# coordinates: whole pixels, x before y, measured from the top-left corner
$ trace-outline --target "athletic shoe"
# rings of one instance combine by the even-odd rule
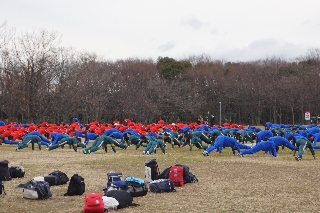
[[[143,151],[143,155],[145,155],[145,151]]]
[[[238,153],[239,156],[242,157],[243,157],[243,154]]]
[[[84,152],[82,153],[87,154],[85,150],[82,151]]]
[[[148,150],[146,154],[149,155],[150,154]]]
[[[209,156],[209,153],[207,151],[203,151],[202,154],[205,156]]]
[[[301,161],[302,160],[299,156],[295,156],[295,158],[297,161]]]
[[[232,150],[233,155],[237,154],[235,152],[235,150]]]
[[[18,147],[16,147],[15,150],[18,151],[19,151]]]

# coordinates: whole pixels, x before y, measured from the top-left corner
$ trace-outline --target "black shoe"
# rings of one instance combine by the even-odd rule
[[[243,157],[243,154],[238,153],[239,156],[242,157]]]
[[[235,150],[232,151],[233,155],[237,154],[235,152]]]

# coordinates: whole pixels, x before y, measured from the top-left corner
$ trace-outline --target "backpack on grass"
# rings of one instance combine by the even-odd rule
[[[85,195],[84,202],[84,208],[83,213],[104,213],[104,204],[102,199],[102,195],[99,193],[88,193]]]
[[[51,175],[55,177],[55,183],[52,185],[61,185],[66,184],[69,180],[68,176],[65,173],[58,170],[56,171],[55,171],[49,174],[49,176]]]
[[[170,169],[169,177],[168,179],[173,181],[175,187],[176,186],[183,186],[184,184],[184,168],[182,166],[178,165],[179,166],[172,166]]]
[[[74,174],[71,178],[69,183],[67,191],[64,195],[65,196],[82,195],[85,191],[85,184],[84,179],[83,177],[78,175],[79,174]]]
[[[114,171],[107,173],[108,181],[109,182],[117,181],[121,181],[122,179],[122,172],[112,172]]]
[[[7,160],[2,160],[4,161],[0,161],[0,181],[7,181],[11,180],[11,178],[8,165],[9,163],[9,161]]]
[[[102,196],[104,206],[104,210],[107,211],[112,211],[117,210],[119,203],[116,199],[112,197]]]
[[[180,164],[176,164],[176,166],[182,166],[183,168],[183,175],[184,183],[194,183],[198,182],[198,180],[196,176],[192,173],[190,171],[189,167],[186,165]]]
[[[23,193],[23,197],[29,199],[38,199],[43,200],[52,197],[52,195],[49,184],[45,181],[32,181],[34,180],[27,182],[24,186]]]
[[[108,182],[106,188],[103,189],[103,191],[119,190],[124,190],[124,191],[128,190],[128,187],[126,182],[124,181],[120,181],[122,180],[118,181]]]
[[[25,171],[23,167],[22,166],[22,165],[18,166],[11,166],[9,167],[9,171],[11,178],[20,178],[25,176]]]
[[[105,191],[104,196],[111,197],[115,198],[119,203],[118,208],[119,209],[131,206],[139,206],[139,204],[137,204],[133,203],[133,199],[131,195],[127,191],[117,190],[112,190],[110,191]]]
[[[128,187],[128,191],[129,191],[131,196],[133,197],[144,196],[147,194],[148,190],[148,189],[144,180],[140,178],[137,178],[129,176],[125,178],[125,182],[126,182]]]
[[[145,178],[146,182],[150,182],[157,179],[158,175],[160,174],[158,165],[156,159],[152,158],[148,159],[145,163]]]
[[[174,192],[177,190],[175,190],[173,181],[168,179],[158,179],[160,180],[156,180],[149,183],[149,187],[150,191],[156,193],[170,192]]]

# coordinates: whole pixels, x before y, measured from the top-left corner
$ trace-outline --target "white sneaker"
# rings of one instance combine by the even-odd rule
[[[207,151],[203,151],[202,154],[205,156],[209,156],[209,153]]]
[[[19,151],[18,147],[16,147],[15,150],[18,151]]]
[[[143,155],[145,155],[145,151],[143,151]]]
[[[148,150],[146,154],[149,155],[150,154]]]

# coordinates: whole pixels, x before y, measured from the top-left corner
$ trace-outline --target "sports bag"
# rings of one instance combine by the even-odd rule
[[[48,182],[50,186],[52,186],[56,185],[56,181],[57,183],[56,179],[57,179],[55,175],[46,175],[48,176],[44,176],[44,181]]]
[[[32,199],[38,199],[43,200],[52,197],[52,195],[49,184],[47,182],[43,181],[35,181],[31,180],[24,185],[23,193],[23,197],[25,198]]]
[[[183,168],[183,175],[184,183],[193,183],[198,182],[198,180],[194,174],[190,172],[189,167],[186,165],[180,164],[176,164],[176,166],[182,166]]]
[[[104,213],[104,204],[102,199],[102,195],[99,193],[88,193],[85,195],[84,202],[84,208],[83,213]]]
[[[0,161],[0,181],[7,181],[11,180],[11,177],[9,171],[9,166],[8,168],[9,161],[7,160],[2,160],[4,161]]]
[[[133,197],[144,196],[147,194],[148,190],[147,186],[146,185],[144,180],[140,178],[136,178],[131,176],[127,176],[124,181],[126,182],[128,187],[128,191],[129,191],[131,196]]]
[[[133,199],[131,195],[127,191],[119,190],[113,190],[109,191],[105,191],[104,195],[108,197],[112,197],[116,199],[119,202],[118,209],[124,208],[130,206],[139,206],[139,204],[137,204],[133,203]]]
[[[117,181],[121,181],[122,179],[122,172],[112,172],[114,171],[107,173],[108,181],[109,182]]]
[[[55,171],[49,174],[50,175],[56,176],[55,177],[55,181],[54,185],[59,185],[66,184],[69,180],[68,176],[65,173],[58,170],[56,171]]]
[[[185,177],[184,178],[185,183],[194,183],[198,182],[198,179],[197,178],[193,173],[189,172],[189,174]]]
[[[107,186],[104,190],[103,188],[103,191],[107,190],[105,191],[118,190],[124,190],[124,191],[128,190],[128,187],[126,182],[124,181],[123,181],[119,180],[121,181],[117,181],[109,182],[108,181]]]
[[[148,159],[145,163],[145,178],[146,182],[150,182],[157,179],[158,175],[160,174],[157,162],[156,163],[156,159],[152,158]]]
[[[19,178],[24,177],[25,173],[25,171],[23,167],[21,166],[11,166],[10,168],[9,166],[9,171],[11,178]]]
[[[83,177],[78,175],[79,174],[74,174],[71,178],[69,183],[67,191],[64,195],[65,196],[82,195],[85,191],[85,184],[84,179]]]
[[[183,186],[184,184],[184,180],[183,167],[181,166],[172,166],[170,169],[169,177],[168,179],[173,181],[175,187],[176,186]]]
[[[160,180],[156,180],[149,183],[149,187],[150,191],[156,193],[171,192],[175,192],[174,184],[173,184],[172,180],[166,179],[158,179]]]
[[[116,199],[112,197],[102,196],[104,206],[104,210],[107,211],[117,210],[119,203]]]

